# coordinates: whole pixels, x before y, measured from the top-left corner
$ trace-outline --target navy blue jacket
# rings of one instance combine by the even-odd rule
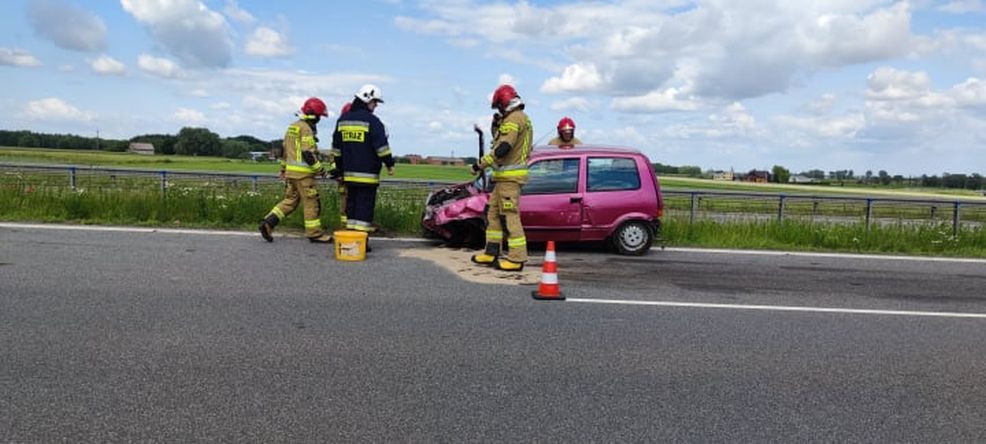
[[[383,165],[391,167],[395,164],[389,145],[385,128],[382,122],[369,110],[366,104],[359,99],[355,99],[349,112],[341,115],[337,121],[332,143],[333,151],[337,168],[342,172],[344,182],[350,184],[379,185],[379,175]]]

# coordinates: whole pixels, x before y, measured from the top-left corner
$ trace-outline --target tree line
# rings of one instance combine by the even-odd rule
[[[108,139],[95,137],[87,137],[70,134],[49,134],[23,130],[17,131],[0,130],[0,146],[35,148],[75,149],[84,150],[97,150],[119,152],[125,151],[129,145],[129,140]]]
[[[16,131],[0,130],[0,146],[88,150],[96,150],[114,152],[122,152],[127,150],[130,144],[134,142],[149,143],[153,145],[155,154],[166,155],[212,156],[243,159],[250,158],[250,152],[269,151],[272,146],[280,146],[281,141],[265,141],[249,135],[222,138],[217,134],[205,128],[184,127],[176,134],[148,134],[135,136],[127,140],[80,136],[69,134],[51,134],[28,131]]]
[[[71,134],[51,134],[22,130],[18,131],[0,130],[0,146],[89,150],[125,152],[133,141],[153,144],[155,154],[170,155],[212,156],[239,159],[251,159],[250,152],[268,152],[273,147],[280,147],[282,140],[265,141],[248,135],[223,138],[206,128],[182,127],[177,134],[148,134],[135,136],[127,140],[80,136]],[[905,177],[901,175],[892,175],[883,169],[874,174],[870,169],[858,177],[853,169],[828,171],[813,169],[797,174],[823,184],[837,183],[842,184],[847,182],[868,185],[899,186],[920,186],[924,187],[978,190],[986,187],[986,178],[977,173],[961,174],[923,175],[919,177]],[[659,175],[680,175],[699,178],[703,177],[712,178],[712,171],[703,172],[699,166],[675,166],[654,162],[654,170]],[[793,174],[783,166],[775,165],[769,173],[772,182],[788,183]]]
[[[844,183],[848,182],[863,185],[897,186],[897,187],[916,186],[935,188],[979,190],[986,187],[986,178],[978,173],[966,174],[944,173],[940,176],[934,175],[923,175],[919,177],[907,177],[898,174],[892,175],[885,170],[880,170],[875,174],[871,169],[858,176],[853,169],[831,171],[827,173],[821,170],[814,169],[799,173],[799,175],[824,183]],[[790,171],[780,165],[774,165],[772,172],[776,182],[788,182],[791,175]]]

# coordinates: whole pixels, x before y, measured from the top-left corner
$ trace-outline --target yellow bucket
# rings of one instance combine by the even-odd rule
[[[367,233],[363,232],[346,230],[348,231],[335,231],[334,236],[335,258],[341,261],[360,261],[365,260],[366,254]]]

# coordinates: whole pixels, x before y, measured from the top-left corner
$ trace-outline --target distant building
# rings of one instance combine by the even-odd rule
[[[154,147],[152,143],[135,142],[131,142],[128,148],[128,152],[147,155],[154,155],[155,153]]]
[[[434,156],[430,156],[425,159],[426,163],[430,165],[445,165],[464,166],[465,162],[463,158],[446,157]]]
[[[792,183],[812,183],[816,182],[816,179],[802,175],[794,175],[789,178],[789,182]]]
[[[735,179],[733,170],[727,171],[723,171],[713,171],[713,180],[722,181],[732,181]]]
[[[752,170],[747,173],[743,179],[743,181],[749,182],[760,183],[767,183],[770,179],[770,175],[769,171],[761,170]]]
[[[272,155],[271,151],[251,151],[249,153],[251,160],[255,161],[264,160],[276,160],[276,157]]]
[[[411,164],[419,164],[423,162],[422,156],[415,154],[409,154],[403,157]]]

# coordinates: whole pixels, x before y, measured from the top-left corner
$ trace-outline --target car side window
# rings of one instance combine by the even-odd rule
[[[564,159],[549,159],[536,162],[529,166],[527,183],[522,189],[522,195],[535,194],[575,193],[578,189],[579,168],[580,158],[566,158]]]
[[[641,184],[635,159],[629,158],[618,158],[601,157],[597,158],[588,158],[587,175],[587,191],[610,191],[639,189]]]

